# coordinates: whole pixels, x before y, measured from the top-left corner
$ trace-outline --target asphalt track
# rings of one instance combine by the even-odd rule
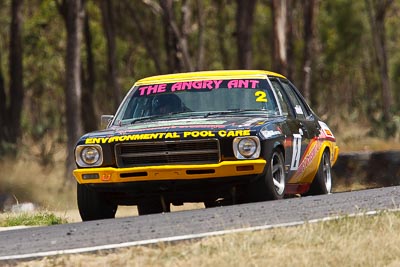
[[[282,200],[204,209],[140,216],[59,225],[44,227],[36,227],[0,232],[0,261],[32,258],[71,253],[77,253],[155,243],[190,239],[233,232],[249,231],[302,224],[306,222],[311,222],[335,218],[339,216],[371,214],[384,210],[400,210],[400,186],[382,188],[332,194],[328,195],[286,199]]]

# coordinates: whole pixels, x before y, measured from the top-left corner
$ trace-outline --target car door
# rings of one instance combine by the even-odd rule
[[[287,124],[290,132],[287,137],[286,144],[287,142],[285,162],[287,173],[287,180],[291,182],[302,182],[304,169],[299,167],[301,167],[301,163],[304,159],[305,154],[308,153],[309,148],[312,141],[317,135],[315,124],[315,120],[309,107],[305,104],[303,99],[299,95],[294,86],[284,79],[271,79],[271,83],[278,93],[278,98],[282,98],[280,107],[285,106],[282,110],[287,109]]]

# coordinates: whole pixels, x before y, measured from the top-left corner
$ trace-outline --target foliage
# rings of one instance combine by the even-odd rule
[[[58,14],[54,1],[50,0],[46,0],[41,2],[39,6],[29,5],[25,6],[30,16],[24,24],[24,62],[25,80],[26,102],[22,124],[25,133],[29,134],[36,141],[40,140],[46,132],[61,129],[63,125],[63,119],[64,105],[60,105],[64,100],[63,81],[64,83],[64,64],[65,32],[59,30],[64,28],[63,22]]]
[[[317,67],[317,71],[314,76],[314,81],[321,86],[313,87],[319,89],[313,91],[313,104],[316,104],[320,112],[324,113],[336,110],[341,110],[336,105],[340,105],[345,114],[355,107],[359,108],[362,113],[364,108],[363,105],[369,105],[369,101],[365,101],[364,95],[369,93],[368,88],[365,83],[366,78],[370,81],[373,76],[368,77],[362,77],[366,70],[370,72],[370,57],[366,57],[369,53],[369,46],[360,47],[360,43],[371,42],[365,39],[369,36],[368,31],[365,27],[366,23],[362,13],[360,12],[362,5],[362,1],[341,1],[325,1],[321,3],[321,7],[318,24],[320,25],[319,30],[319,46]],[[330,99],[330,103],[334,105],[327,105],[326,99]],[[370,99],[375,97],[375,95],[370,95]]]
[[[43,225],[41,226],[47,225],[45,226],[60,224],[67,223],[65,219],[59,217],[52,213],[46,212],[41,212],[37,213],[31,213],[11,214],[7,214],[4,219],[0,219],[0,227],[21,226],[38,226]]]
[[[333,1],[318,1],[316,31],[317,44],[314,58],[311,84],[312,92],[311,104],[318,114],[334,126],[334,131],[340,119],[370,121],[366,126],[371,128],[371,134],[380,136],[395,135],[399,132],[395,117],[392,122],[382,122],[382,105],[378,72],[373,54],[372,40],[364,1],[335,0]],[[23,22],[23,53],[25,95],[22,122],[23,136],[31,138],[38,143],[43,142],[43,135],[57,135],[55,142],[65,143],[65,78],[66,32],[64,23],[57,9],[56,0],[34,0],[24,3]],[[159,2],[150,0],[134,1],[112,1],[112,6],[115,12],[117,69],[118,81],[124,94],[130,88],[133,82],[143,77],[167,72],[168,66],[162,12]],[[235,20],[236,10],[236,0],[201,1],[202,8],[198,6],[198,1],[189,1],[190,13],[189,25],[187,34],[190,57],[195,66],[199,55],[199,12],[203,12],[204,22],[204,64],[202,69],[237,69],[237,53]],[[90,26],[94,59],[95,80],[93,97],[98,121],[100,114],[111,114],[115,112],[112,101],[114,91],[107,86],[107,48],[103,27],[99,1],[87,0],[85,8],[90,19]],[[269,1],[258,1],[256,6],[252,40],[253,50],[253,68],[272,70],[272,17]],[[400,6],[396,1],[387,15],[387,50],[391,83],[394,99],[393,114],[398,114],[400,109],[400,61],[399,38],[400,20],[398,14]],[[295,84],[302,84],[303,71],[301,65],[303,54],[303,11],[301,2],[293,1],[293,35],[294,73],[292,79]],[[6,95],[9,95],[9,86],[8,63],[10,14],[11,0],[0,1],[0,69],[5,79]],[[182,7],[185,1],[173,1],[175,21],[180,28],[182,20]],[[87,58],[86,52],[82,43],[83,73],[87,73],[85,62]],[[1,143],[2,151],[12,150],[13,145]],[[162,63],[158,70],[155,59]],[[132,19],[135,14],[139,22]],[[385,129],[379,132],[374,129]]]

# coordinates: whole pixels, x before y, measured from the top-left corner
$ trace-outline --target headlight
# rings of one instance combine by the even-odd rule
[[[76,163],[81,167],[92,167],[99,166],[102,164],[103,160],[103,156],[102,149],[100,145],[80,145],[76,147],[75,153]]]
[[[260,153],[260,142],[257,136],[252,136],[250,137],[238,137],[234,139],[233,144],[233,148],[235,156],[238,159],[254,159],[259,157]]]

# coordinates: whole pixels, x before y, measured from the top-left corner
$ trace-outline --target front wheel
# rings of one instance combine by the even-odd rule
[[[267,170],[265,175],[259,179],[254,183],[250,185],[249,190],[249,196],[250,201],[259,201],[272,200],[283,199],[285,192],[285,185],[286,187],[285,177],[284,158],[282,153],[279,149],[273,150],[273,152],[268,164]]]
[[[103,219],[114,218],[117,209],[117,205],[112,204],[108,201],[104,195],[91,189],[87,186],[83,184],[77,184],[77,199],[79,212],[82,219],[84,221]]]
[[[318,195],[327,194],[331,193],[332,187],[331,165],[329,155],[329,151],[325,150],[322,156],[320,164],[316,175],[311,185],[309,192],[310,195]]]

